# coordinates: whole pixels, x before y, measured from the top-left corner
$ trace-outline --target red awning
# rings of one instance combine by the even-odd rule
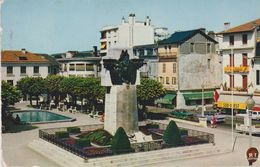
[[[255,106],[254,108],[253,106],[253,111],[260,111],[260,106]]]

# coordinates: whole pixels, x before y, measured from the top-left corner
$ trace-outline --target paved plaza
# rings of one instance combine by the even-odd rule
[[[53,123],[49,124],[41,124],[37,125],[39,128],[33,130],[16,133],[10,133],[2,134],[3,143],[2,144],[4,159],[8,166],[30,166],[53,167],[57,167],[58,165],[37,153],[33,151],[27,147],[28,143],[29,143],[38,138],[38,131],[39,129],[59,127],[64,127],[80,125],[97,124],[101,123],[98,119],[94,119],[85,114],[77,113],[73,114],[68,112],[60,112],[55,110],[55,112],[72,117],[78,119],[74,122]],[[159,167],[186,166],[201,166],[247,166],[247,162],[245,154],[249,144],[249,139],[248,135],[241,134],[235,133],[234,137],[238,136],[237,137],[235,148],[233,152],[212,156],[192,159],[188,159],[175,161],[165,161],[157,164],[149,165],[154,167],[161,166]],[[224,149],[230,149],[230,151],[232,147],[231,140],[231,132],[229,129],[225,129],[215,128],[217,129],[197,127],[180,123],[176,123],[181,127],[193,129],[213,133],[215,136],[216,145]],[[253,137],[253,146],[259,149],[260,147],[260,137]],[[260,161],[259,161],[255,163],[254,162],[254,166],[260,166]],[[17,105],[18,108],[24,109],[24,105]],[[168,123],[168,120],[159,121],[159,122]]]

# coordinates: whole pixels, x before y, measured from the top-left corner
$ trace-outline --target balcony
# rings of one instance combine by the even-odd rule
[[[158,53],[159,58],[167,58],[165,59],[170,58],[177,58],[177,52],[165,52],[161,53]]]
[[[241,66],[237,67],[228,66],[224,67],[224,72],[227,73],[231,73],[233,71],[235,73],[248,73],[249,71],[249,66]]]

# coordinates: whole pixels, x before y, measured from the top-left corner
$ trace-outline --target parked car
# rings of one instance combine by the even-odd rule
[[[185,110],[176,110],[172,112],[171,111],[171,115],[172,115],[177,118],[183,119],[187,118],[191,118],[195,115],[194,114],[189,112]]]
[[[215,111],[206,111],[205,110],[204,115],[207,119],[207,122],[210,122],[212,118],[213,114],[215,114],[216,119],[217,123],[224,122],[225,120],[225,116],[220,114]],[[200,117],[201,117],[201,114],[199,114],[195,116]]]

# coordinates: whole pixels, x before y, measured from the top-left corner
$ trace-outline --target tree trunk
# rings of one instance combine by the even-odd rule
[[[81,113],[83,110],[83,97],[81,100]]]
[[[39,96],[37,96],[36,101],[36,106],[38,109],[39,105]]]
[[[29,95],[30,104],[32,107],[32,97],[33,96]]]

